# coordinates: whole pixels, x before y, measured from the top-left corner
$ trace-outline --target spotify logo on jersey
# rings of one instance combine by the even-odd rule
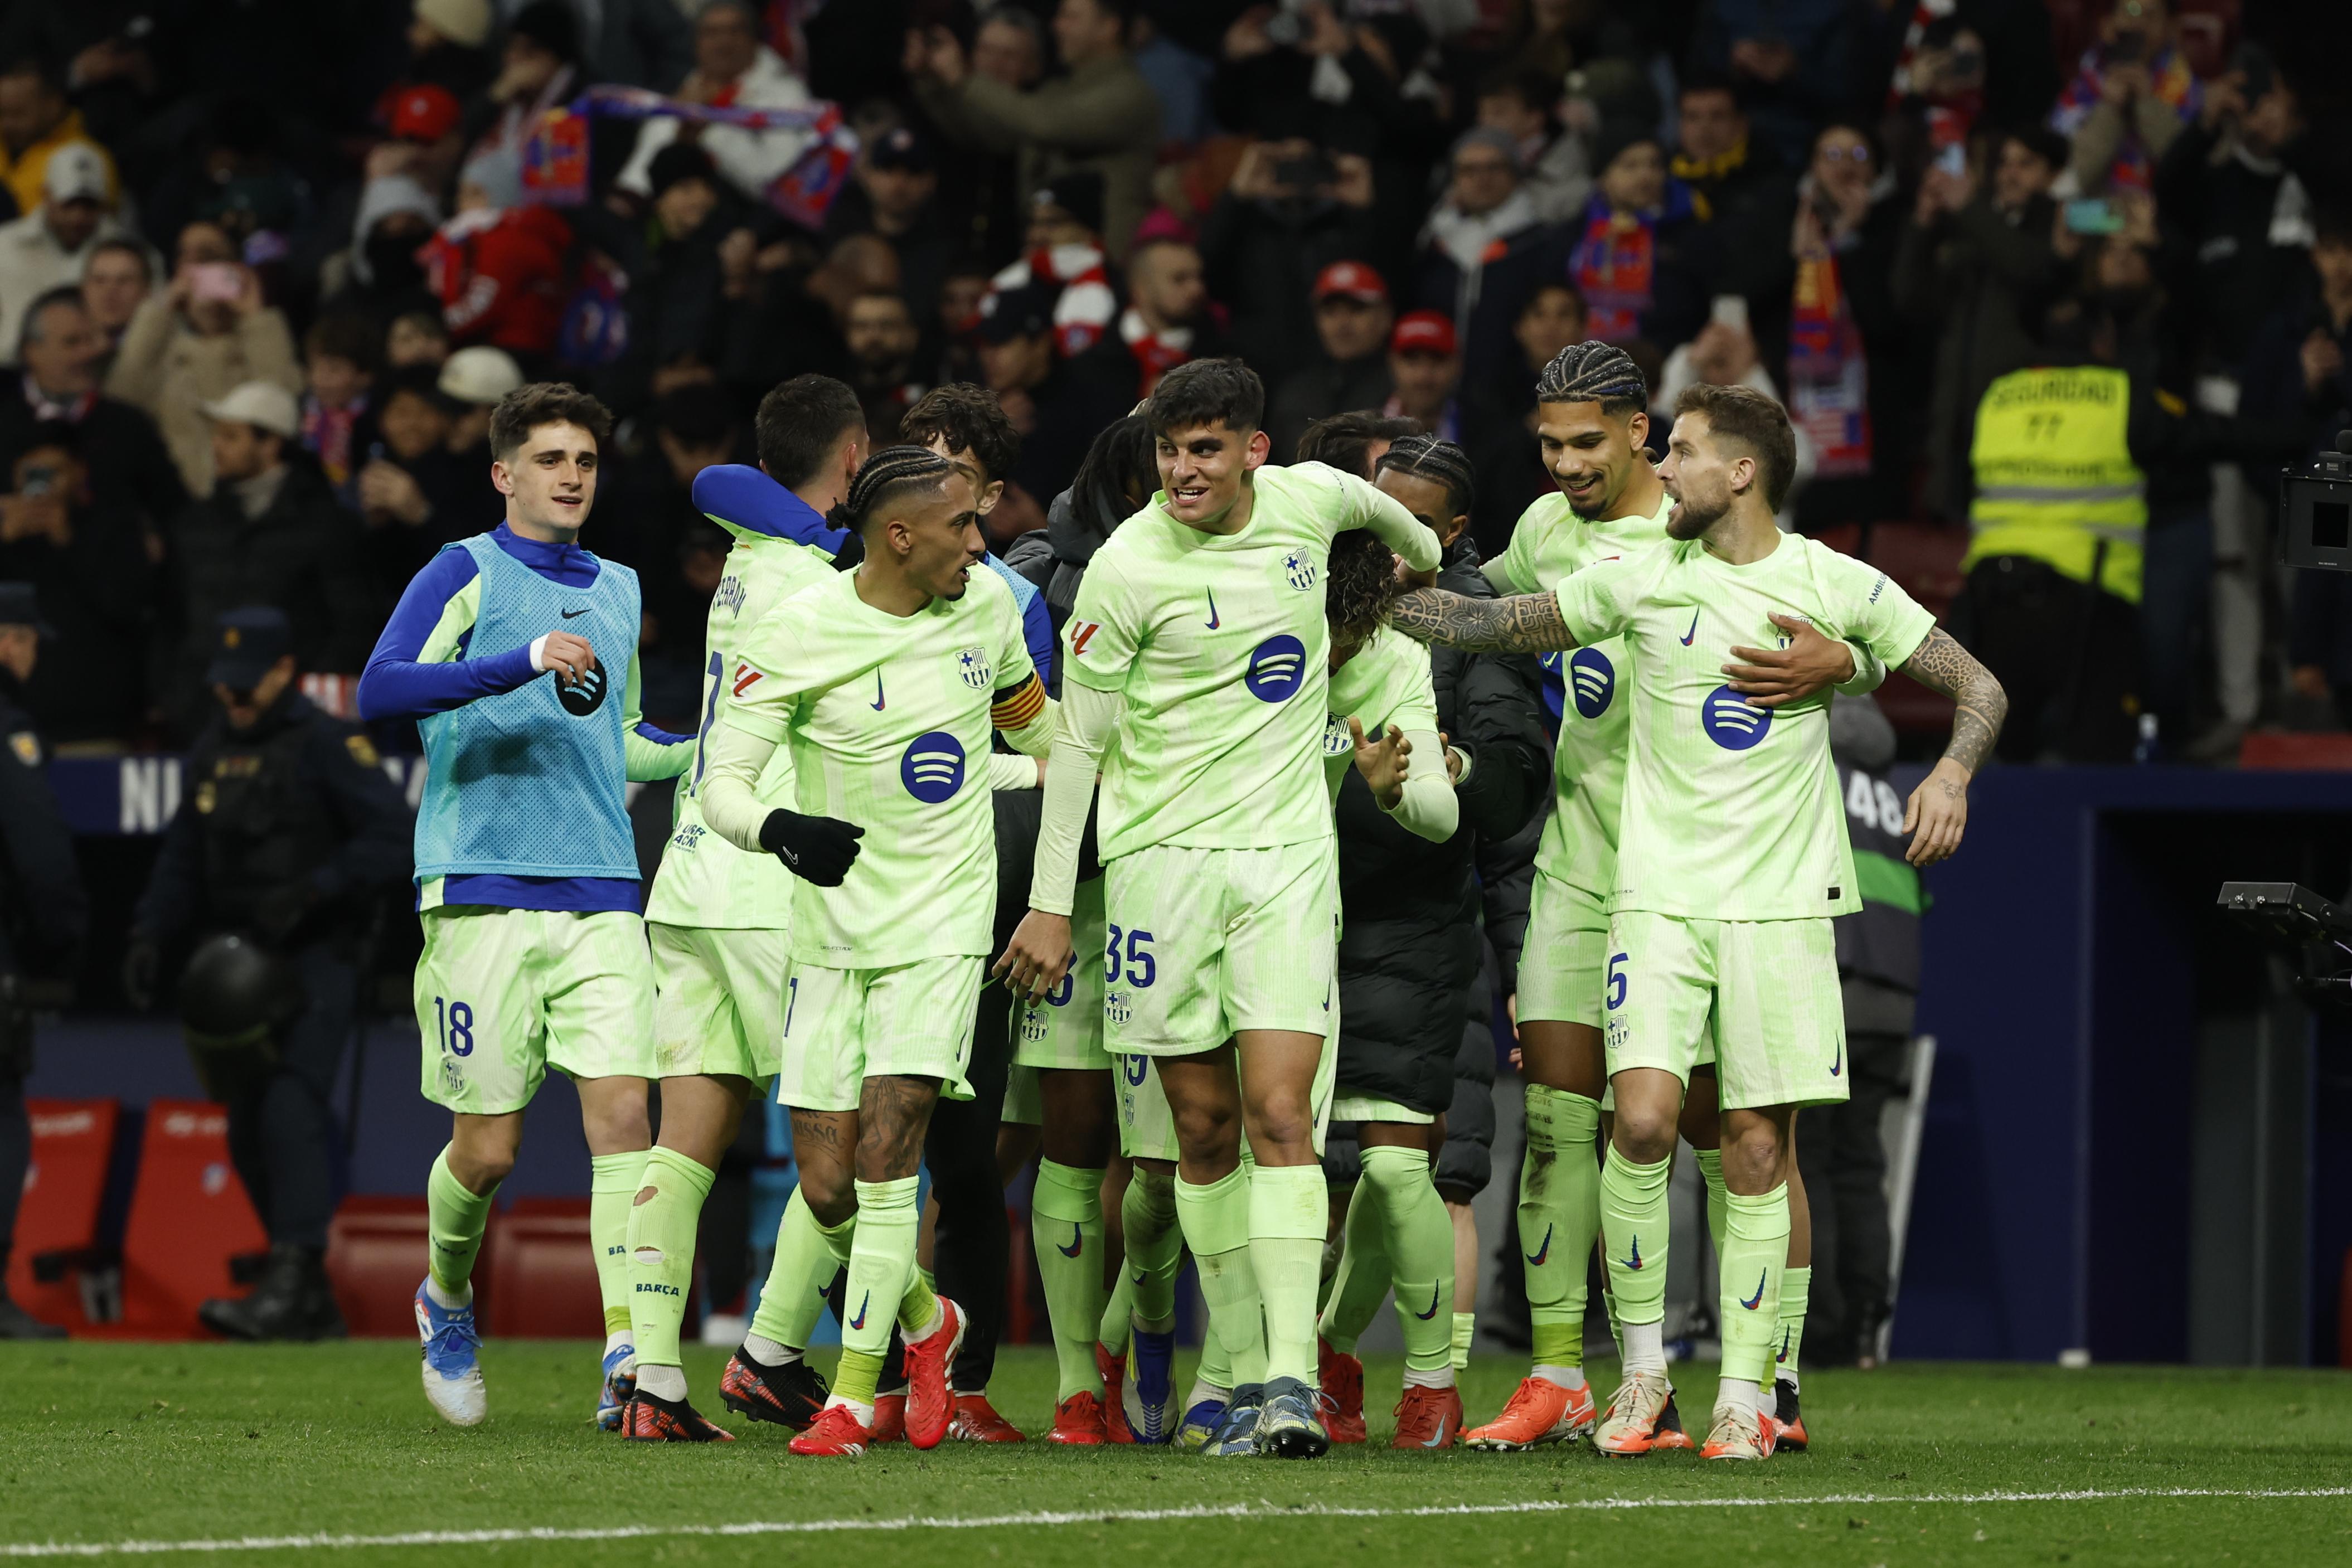
[[[1305,647],[1297,638],[1284,633],[1268,639],[1252,651],[1244,681],[1252,694],[1262,701],[1272,703],[1285,701],[1299,690],[1306,664]]]
[[[910,796],[925,803],[941,803],[955,796],[962,781],[965,768],[965,751],[957,738],[949,732],[932,731],[910,742],[901,758],[901,780]]]
[[[558,700],[564,710],[576,716],[585,717],[596,712],[606,696],[609,683],[604,664],[601,661],[585,672],[576,684],[567,685],[562,684],[560,674],[555,677]]]
[[[1577,710],[1586,719],[1597,719],[1608,711],[1613,697],[1617,674],[1606,655],[1592,648],[1578,649],[1568,663],[1568,678]]]
[[[1726,749],[1743,750],[1755,747],[1764,737],[1771,725],[1771,710],[1749,706],[1744,695],[1726,685],[1711,692],[1701,706],[1701,726],[1710,739]]]

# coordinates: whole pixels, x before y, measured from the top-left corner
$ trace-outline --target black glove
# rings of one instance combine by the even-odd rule
[[[864,829],[849,822],[828,817],[806,815],[780,809],[772,811],[761,826],[759,837],[761,848],[776,855],[793,873],[819,886],[839,886],[859,853]]]
[[[146,1011],[154,1005],[156,984],[160,974],[161,956],[159,946],[151,938],[134,933],[125,951],[122,968],[122,981],[126,998],[136,1010]]]

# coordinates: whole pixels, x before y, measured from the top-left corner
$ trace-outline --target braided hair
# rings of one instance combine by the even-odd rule
[[[1564,348],[1545,368],[1537,383],[1537,398],[1540,403],[1599,402],[1605,415],[1619,417],[1647,410],[1650,391],[1643,372],[1623,348],[1596,340],[1586,340]]]
[[[1446,493],[1449,516],[1469,516],[1475,500],[1475,472],[1469,455],[1458,444],[1418,433],[1395,439],[1375,465],[1375,475],[1391,469],[1440,485]]]
[[[862,532],[868,523],[880,519],[886,505],[912,491],[935,491],[957,472],[952,463],[926,447],[900,444],[876,451],[863,463],[852,482],[843,510],[851,525]]]

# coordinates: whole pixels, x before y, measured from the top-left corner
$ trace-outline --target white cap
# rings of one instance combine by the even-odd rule
[[[59,203],[86,199],[107,204],[110,194],[110,183],[105,157],[96,146],[87,141],[69,141],[51,151],[46,164],[43,182],[46,196]]]
[[[299,413],[293,394],[277,382],[256,380],[241,383],[222,399],[202,404],[201,411],[209,419],[219,422],[240,423],[290,439],[299,431]]]
[[[492,405],[526,382],[521,368],[509,354],[494,347],[478,345],[457,350],[443,364],[436,386],[440,393],[457,402],[479,405]]]

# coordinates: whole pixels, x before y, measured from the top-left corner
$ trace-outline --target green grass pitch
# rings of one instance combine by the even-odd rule
[[[731,1446],[628,1445],[593,1428],[594,1346],[513,1341],[486,1350],[491,1419],[471,1432],[443,1426],[424,1403],[414,1347],[383,1342],[268,1349],[217,1345],[16,1345],[0,1352],[14,1401],[0,1418],[0,1557],[15,1559],[112,1542],[170,1561],[365,1563],[444,1561],[610,1564],[740,1563],[1057,1564],[1414,1563],[1884,1564],[2049,1563],[2087,1564],[2352,1563],[2352,1378],[2343,1374],[1898,1364],[1873,1373],[1816,1371],[1806,1385],[1814,1451],[1735,1469],[1681,1454],[1606,1461],[1582,1446],[1522,1457],[1392,1452],[1381,1447],[1400,1371],[1393,1360],[1367,1367],[1375,1445],[1310,1463],[1204,1459],[1163,1449],[945,1447],[925,1455],[897,1446],[850,1462],[793,1459],[781,1428],[753,1427]],[[1051,1358],[1025,1349],[1004,1355],[994,1391],[1003,1410],[1033,1433],[1046,1426],[1053,1396]],[[1474,1419],[1496,1410],[1519,1367],[1482,1358],[1465,1385]],[[689,1376],[709,1412],[724,1354],[690,1349]],[[1702,1426],[1715,1368],[1683,1368],[1689,1419]],[[391,1542],[369,1539],[453,1531],[469,1538]],[[224,1542],[313,1537],[268,1548]]]

